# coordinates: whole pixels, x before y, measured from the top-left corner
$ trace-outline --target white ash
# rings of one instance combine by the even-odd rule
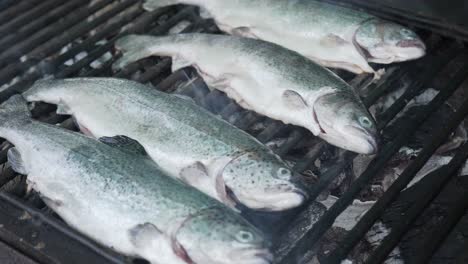
[[[346,208],[347,209],[338,216],[333,225],[335,227],[340,227],[348,231],[352,229],[356,224],[365,212],[371,208],[376,201],[371,201],[363,202],[359,200],[354,200],[352,204]],[[319,202],[329,209],[339,198],[331,195],[327,199]]]
[[[366,240],[370,243],[371,247],[375,249],[376,248],[380,245],[383,239],[390,233],[391,229],[387,228],[383,223],[379,221],[374,224],[371,229],[367,232],[366,236]],[[389,255],[385,261],[384,262],[384,263],[389,264],[400,264],[404,263],[403,259],[402,259],[400,250],[397,246]]]
[[[369,109],[372,114],[377,117],[391,107],[404,93],[408,87],[407,82],[402,87],[392,92],[381,98]],[[435,98],[439,91],[432,88],[427,88],[423,93],[413,98],[406,106],[403,110],[398,113],[398,115],[392,120],[395,120],[402,116],[406,112],[412,107],[422,105],[426,105]]]
[[[103,65],[105,63],[113,58],[112,54],[110,52],[106,52],[100,57],[91,63],[90,66],[95,69],[101,68]]]
[[[355,157],[353,161],[353,171],[355,178],[358,178],[367,168],[370,163],[375,157],[375,155],[359,155]]]
[[[350,260],[348,259],[344,259],[346,260],[341,261],[341,264],[352,264],[354,263]]]
[[[26,62],[28,60],[28,56],[26,55],[24,55],[20,57],[20,62]]]
[[[403,110],[398,113],[392,121],[396,120],[406,114],[409,109],[413,107],[425,105],[429,104],[437,95],[439,91],[432,88],[427,88],[423,93],[415,97],[410,101],[407,104]]]
[[[429,174],[434,171],[447,164],[451,161],[453,157],[449,156],[445,156],[433,155],[415,176],[412,181],[408,184],[407,188],[411,187],[422,179]],[[462,167],[457,175],[461,176],[468,175],[468,160]]]
[[[267,146],[272,149],[276,149],[280,147],[282,145],[288,141],[288,138],[278,138],[271,140],[264,144]]]
[[[59,50],[59,55],[61,55],[67,52],[71,49],[72,45],[72,43],[70,43],[62,47],[60,51]]]
[[[91,62],[90,66],[95,69],[101,68],[105,63],[113,58],[112,54],[109,51],[105,53],[97,59],[95,61]],[[106,44],[108,41],[104,39],[97,42],[96,43],[97,46],[101,46]]]
[[[73,65],[76,62],[86,57],[88,53],[83,51],[79,53],[72,58],[68,60],[64,63],[64,65],[69,66]]]
[[[5,84],[1,86],[0,87],[0,92],[1,92],[11,86],[18,82],[20,79],[20,77],[16,76],[18,77],[13,78],[10,82]]]
[[[385,96],[380,98],[375,104],[371,106],[369,110],[374,117],[379,115],[379,114],[384,112],[396,101],[400,98],[409,86],[410,85],[405,83],[401,88],[391,92]]]

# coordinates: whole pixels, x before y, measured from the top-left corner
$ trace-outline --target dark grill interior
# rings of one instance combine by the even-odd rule
[[[130,33],[159,35],[182,32],[203,32],[220,33],[213,21],[200,19],[196,7],[178,6],[165,8],[149,13],[142,10],[140,1],[132,0],[119,1],[105,0],[88,1],[78,0],[24,0],[20,1],[5,1],[0,4],[0,103],[12,95],[27,90],[34,81],[46,77],[62,78],[71,77],[111,76],[131,79],[151,85],[160,90],[188,95],[198,104],[253,135],[262,142],[270,146],[310,183],[311,201],[301,208],[281,213],[244,212],[248,219],[272,236],[277,263],[340,263],[342,259],[366,252],[367,263],[384,262],[395,247],[399,248],[400,258],[411,263],[426,263],[432,258],[432,263],[467,263],[468,233],[468,177],[456,177],[457,172],[464,164],[468,156],[468,147],[463,140],[461,146],[449,152],[454,157],[449,164],[440,167],[413,186],[403,191],[416,174],[457,129],[468,113],[467,79],[468,75],[468,53],[462,41],[440,35],[431,29],[431,23],[416,29],[428,46],[428,56],[413,62],[388,65],[382,79],[366,87],[372,76],[358,76],[340,71],[336,72],[360,92],[365,104],[370,107],[389,94],[403,87],[408,87],[385,111],[376,116],[384,140],[379,154],[365,167],[359,177],[352,177],[353,161],[357,155],[330,146],[304,129],[284,124],[245,110],[217,90],[211,91],[191,67],[170,74],[171,59],[165,58],[150,58],[130,65],[122,71],[114,72],[111,67],[120,54],[113,49],[113,42],[120,36]],[[68,227],[46,206],[34,192],[26,192],[26,178],[13,172],[6,162],[6,154],[11,145],[3,140],[1,144],[0,205],[0,240],[37,263],[144,263],[144,261],[121,256],[92,242]],[[410,144],[422,148],[388,189],[378,192],[369,191],[384,169],[392,166],[401,149]],[[367,200],[377,201],[352,229],[337,238],[331,228],[336,218],[356,199]],[[54,106],[38,103],[33,110],[33,116],[40,120],[76,130],[70,117],[56,115]],[[377,221],[382,221],[391,232],[376,246],[363,250],[363,239]],[[409,102],[432,87],[439,92],[430,102],[410,111],[403,111]],[[316,200],[322,201],[325,192],[340,197],[328,210]],[[446,101],[454,108],[453,113],[445,114]]]

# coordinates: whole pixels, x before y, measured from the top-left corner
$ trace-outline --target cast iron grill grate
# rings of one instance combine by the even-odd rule
[[[199,18],[197,8],[184,6],[167,7],[153,12],[143,12],[140,1],[132,0],[115,1],[109,0],[80,1],[50,0],[24,0],[20,1],[6,1],[0,5],[0,103],[14,94],[24,92],[36,79],[53,77],[57,78],[95,76],[111,76],[131,79],[148,84],[162,91],[180,93],[192,97],[196,103],[243,129],[270,146],[310,183],[311,200],[305,206],[283,213],[243,213],[247,218],[271,235],[275,243],[276,262],[285,264],[314,263],[314,258],[323,263],[339,263],[354,250],[377,221],[381,220],[402,195],[402,191],[422,167],[457,128],[468,113],[468,97],[462,96],[468,75],[468,51],[462,42],[442,37],[427,29],[418,31],[428,44],[428,55],[421,60],[388,66],[382,80],[368,86],[371,76],[357,76],[339,71],[340,75],[360,92],[366,105],[375,106],[379,99],[398,88],[407,87],[394,103],[378,116],[378,125],[384,138],[381,151],[368,165],[359,177],[343,182],[337,187],[331,188],[343,174],[348,176],[353,159],[358,155],[337,149],[312,136],[308,131],[273,120],[245,110],[217,90],[211,91],[191,68],[186,68],[170,74],[170,58],[151,58],[132,64],[117,73],[112,70],[112,63],[121,55],[113,49],[113,42],[120,36],[130,33],[161,35],[182,32],[203,32],[220,33],[212,21]],[[6,152],[12,145],[2,140],[0,146],[1,184],[0,203],[0,239],[39,263],[141,263],[145,261],[125,257],[95,244],[66,226],[40,199],[34,192],[26,192],[25,177],[14,173],[6,163]],[[463,143],[454,152],[454,159],[425,177],[412,197],[414,202],[406,208],[399,220],[391,224],[391,232],[370,252],[366,263],[382,263],[396,246],[401,246],[404,236],[414,228],[414,224],[438,198],[441,193],[458,179],[453,177],[468,157],[468,145]],[[372,208],[340,240],[335,247],[323,254],[319,252],[334,222],[363,192],[378,174],[385,169],[399,152],[424,125],[434,129],[424,140],[422,149],[391,186],[380,195]],[[442,244],[453,229],[465,220],[468,206],[467,192],[460,192],[430,239],[416,247],[411,263],[426,263]],[[39,104],[32,110],[35,118],[76,130],[69,116],[56,116],[53,105]],[[438,94],[416,112],[403,111],[411,100],[425,92],[430,87],[436,87]],[[444,121],[431,118],[450,100],[458,102],[452,115]],[[318,202],[323,194],[340,188],[339,198],[328,210]],[[460,250],[454,253],[453,260],[467,258]],[[459,242],[461,250],[468,239]]]

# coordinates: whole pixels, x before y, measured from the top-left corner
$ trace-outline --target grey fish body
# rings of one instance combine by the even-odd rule
[[[220,29],[233,35],[260,39],[275,43],[297,52],[327,67],[342,68],[356,73],[375,72],[368,64],[368,56],[366,48],[372,48],[365,46],[361,47],[356,41],[356,33],[361,33],[360,28],[367,23],[381,24],[378,18],[367,13],[314,0],[280,1],[254,0],[221,1],[205,0],[146,0],[144,7],[148,10],[153,10],[162,6],[179,3],[197,5],[206,10],[206,14],[214,18]],[[387,26],[387,31],[400,40],[406,37],[399,35],[398,29]],[[364,34],[375,39],[381,38],[381,42],[388,41],[376,31]],[[411,40],[417,40],[423,52],[425,47],[415,34],[411,34]],[[412,57],[421,57],[419,50],[414,50],[416,54]],[[408,56],[400,60],[412,59]],[[392,61],[384,62],[380,63],[389,63]]]
[[[116,46],[123,50],[124,56],[114,64],[115,68],[120,68],[131,62],[154,55],[169,56],[173,57],[173,70],[188,66],[195,67],[208,85],[224,92],[245,108],[289,124],[293,124],[307,128],[315,135],[323,138],[334,145],[361,153],[371,153],[376,151],[375,142],[375,127],[371,117],[351,86],[330,71],[297,53],[275,44],[259,40],[239,37],[207,34],[184,34],[164,37],[141,36],[133,35],[127,36],[117,41]],[[315,109],[321,98],[333,94],[341,101],[335,100],[324,107],[332,108],[347,104],[351,107],[347,109],[352,113],[368,120],[369,126],[361,128],[365,133],[356,132],[356,136],[350,135],[343,129],[338,127],[342,124],[332,124],[328,127],[328,131],[319,123],[318,118],[329,119],[337,122],[342,118],[349,118],[353,120],[343,120],[343,125],[352,121],[358,117],[338,116],[322,117]]]
[[[161,169],[144,153],[135,153],[127,151],[133,146],[118,147],[102,143],[80,134],[35,121],[26,117],[26,102],[18,97],[14,97],[0,107],[0,135],[14,144],[17,152],[20,153],[23,172],[28,175],[28,182],[32,188],[39,192],[49,206],[55,211],[69,224],[78,230],[101,243],[129,255],[135,255],[146,258],[153,263],[168,264],[188,263],[181,252],[190,256],[193,249],[185,239],[189,237],[205,237],[207,245],[224,235],[217,230],[211,233],[207,230],[200,230],[203,234],[199,234],[183,229],[192,225],[191,219],[207,215],[212,218],[219,214],[225,216],[225,222],[214,224],[213,229],[231,228],[251,234],[256,239],[245,243],[267,257],[261,236],[256,230],[231,210],[208,196],[184,184],[164,175]],[[259,260],[252,263],[267,263],[267,259],[250,256],[245,256],[250,260]],[[11,111],[10,106],[20,109]],[[237,248],[234,244],[228,251]],[[224,263],[207,261],[204,263]]]
[[[239,201],[254,209],[279,210],[297,206],[304,201],[304,191],[293,181],[291,172],[286,164],[270,150],[251,136],[228,123],[215,117],[211,113],[188,101],[175,96],[152,90],[141,84],[131,81],[108,78],[80,78],[74,79],[43,81],[36,83],[25,95],[26,99],[32,101],[38,100],[58,104],[60,110],[72,115],[83,130],[98,138],[105,136],[126,135],[139,141],[163,170],[173,177],[181,179],[226,204],[233,205],[233,201],[226,192],[226,188],[230,189]],[[249,167],[248,164],[254,164],[254,168]],[[285,172],[279,176],[279,171]]]
[[[313,117],[311,112],[306,109],[293,109],[287,100],[282,100],[285,91],[291,90],[299,94],[304,98],[314,98],[319,96],[323,93],[337,92],[354,93],[353,89],[332,72],[310,61],[296,53],[273,44],[252,39],[219,35],[199,34],[184,34],[158,38],[147,36],[130,36],[119,42],[117,46],[130,51],[124,55],[117,67],[135,59],[131,51],[145,50],[148,56],[153,54],[173,57],[177,68],[178,61],[185,61],[189,65],[194,66],[201,74],[208,85],[223,91],[245,108],[284,122],[305,127],[311,130],[314,134],[318,134],[318,128],[310,121]]]

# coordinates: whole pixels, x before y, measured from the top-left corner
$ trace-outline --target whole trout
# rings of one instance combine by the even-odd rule
[[[368,62],[387,64],[415,59],[424,56],[426,47],[423,42],[412,30],[397,24],[383,20],[359,10],[352,9],[316,0],[281,0],[277,1],[265,0],[145,0],[144,8],[151,11],[160,7],[181,3],[200,6],[203,11],[201,16],[213,18],[220,29],[233,35],[259,39],[275,43],[298,52],[324,66],[344,69],[358,74],[363,73],[375,73]]]
[[[108,78],[79,78],[73,79],[39,81],[23,94],[28,101],[44,101],[49,103],[58,104],[58,113],[73,115],[83,132],[98,138],[105,136],[125,135],[135,139],[141,143],[152,158],[171,176],[180,179],[228,205],[232,206],[238,201],[253,209],[276,211],[288,209],[302,204],[306,196],[305,190],[286,164],[268,148],[243,131],[220,119],[188,100],[151,89],[144,85],[128,80]]]
[[[377,150],[377,132],[374,120],[352,87],[332,72],[295,52],[272,43],[259,40],[231,36],[207,34],[183,34],[163,37],[131,35],[119,39],[115,46],[123,51],[123,57],[114,64],[114,68],[120,68],[130,63],[152,55],[171,56],[173,70],[192,65],[208,85],[224,92],[243,107],[282,122],[307,128],[315,135],[338,147],[364,154],[374,154]]]
[[[103,138],[100,142],[78,133],[30,119],[26,103],[22,97],[18,95],[11,98],[0,106],[0,135],[16,146],[8,151],[8,159],[14,170],[27,176],[29,186],[38,192],[46,203],[71,226],[93,239],[124,254],[142,257],[156,264],[235,264],[239,263],[254,264],[269,264],[272,258],[262,234],[233,211],[217,201],[185,184],[165,175],[162,171],[147,155],[142,146],[132,139],[122,136]]]

